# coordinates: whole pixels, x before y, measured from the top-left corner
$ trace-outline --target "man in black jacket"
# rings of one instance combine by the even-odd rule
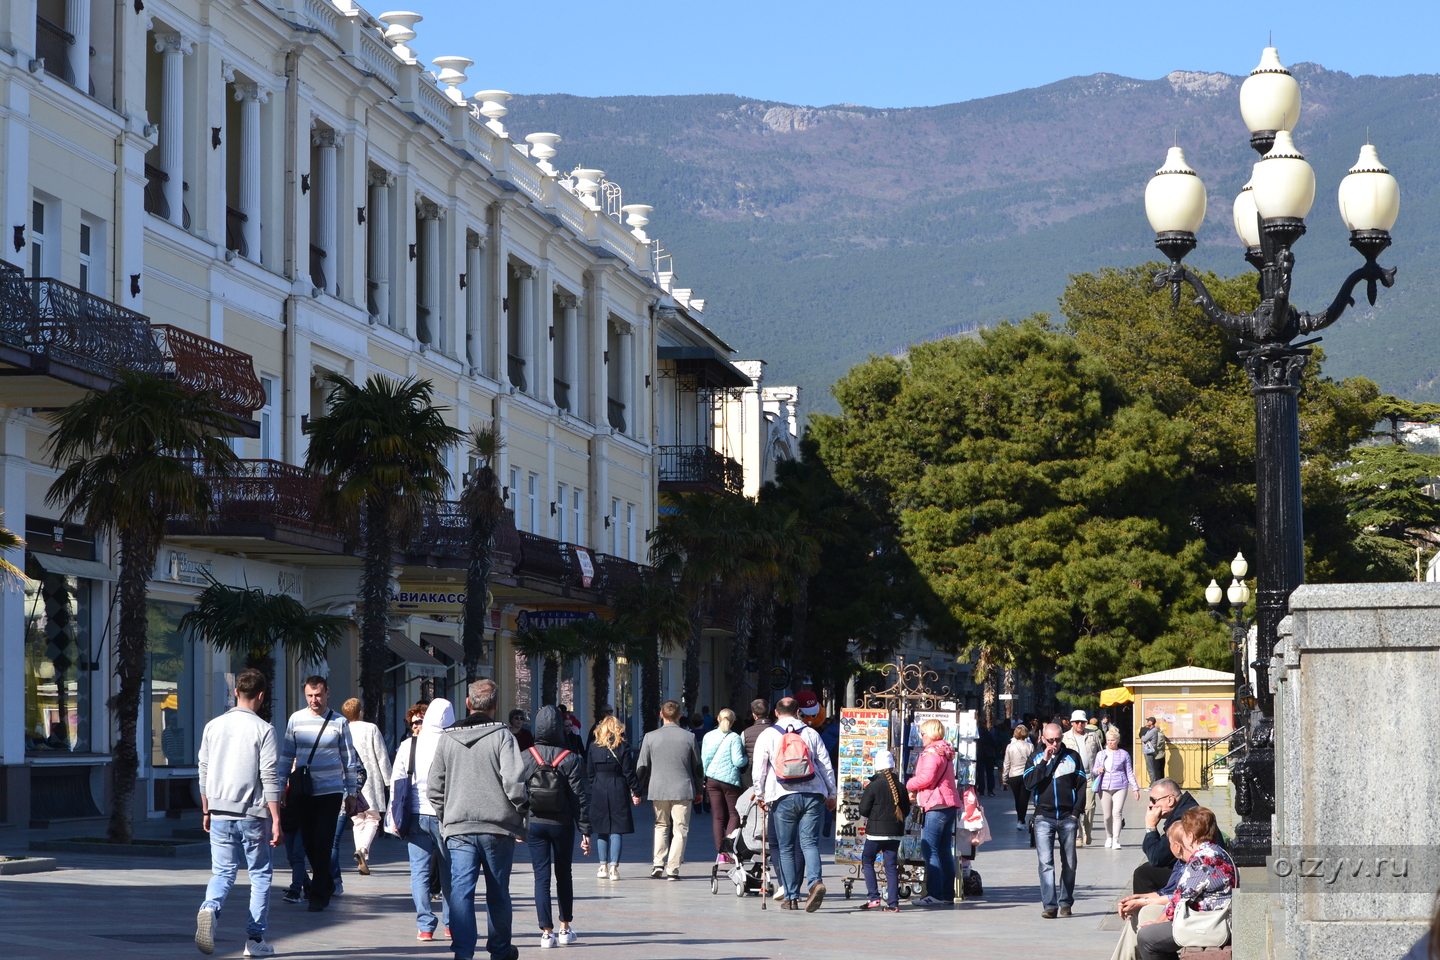
[[[1178,783],[1169,777],[1153,781],[1149,789],[1149,806],[1146,813],[1145,832],[1142,847],[1148,859],[1134,870],[1132,881],[1134,894],[1156,893],[1167,883],[1176,859],[1171,849],[1167,833],[1171,825],[1177,822],[1188,809],[1199,805],[1188,792],[1182,792]]]
[[[1082,759],[1074,750],[1064,746],[1062,729],[1056,722],[1044,725],[1041,741],[1031,758],[1022,780],[1035,799],[1034,830],[1038,857],[1043,919],[1053,918],[1071,916],[1076,872],[1076,835],[1087,803],[1087,777]],[[1058,888],[1056,884],[1054,858],[1054,843],[1058,840],[1062,862]]]

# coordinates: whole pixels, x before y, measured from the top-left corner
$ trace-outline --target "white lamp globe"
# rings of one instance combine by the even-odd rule
[[[1206,192],[1202,181],[1186,161],[1182,148],[1176,146],[1169,149],[1165,162],[1148,184],[1145,193],[1146,214],[1152,227],[1157,234],[1179,232],[1195,234],[1203,223],[1206,210]]]
[[[1218,584],[1213,577],[1205,592],[1207,603],[1213,606],[1219,605],[1224,595],[1223,589]]]
[[[1261,161],[1255,165],[1251,181],[1255,206],[1263,219],[1289,218],[1302,219],[1307,216],[1313,204],[1315,192],[1315,173],[1296,147],[1289,132],[1282,129],[1276,133],[1274,145]]]
[[[1357,163],[1342,181],[1338,195],[1340,213],[1347,227],[1352,231],[1390,231],[1398,217],[1400,200],[1398,183],[1381,161],[1373,145],[1367,143],[1361,149]]]
[[[1246,601],[1246,586],[1238,580],[1232,580],[1232,584],[1228,588],[1226,592],[1227,598],[1232,606],[1242,606]]]
[[[1236,557],[1231,561],[1230,566],[1231,571],[1234,577],[1243,579],[1246,575],[1248,571],[1248,563],[1244,557],[1242,552],[1237,552]]]
[[[1301,104],[1301,91],[1298,83],[1281,62],[1276,48],[1267,46],[1262,53],[1261,61],[1242,85],[1240,93],[1241,112],[1248,129],[1253,133],[1281,130],[1293,130],[1300,114]]]
[[[1233,208],[1234,224],[1237,234],[1247,248],[1255,248],[1261,245],[1258,217],[1253,194],[1252,183],[1247,181],[1234,203]]]

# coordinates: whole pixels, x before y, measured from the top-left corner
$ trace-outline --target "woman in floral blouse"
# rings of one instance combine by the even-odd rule
[[[1178,960],[1179,948],[1173,937],[1172,923],[1181,902],[1188,902],[1192,910],[1207,911],[1223,910],[1230,905],[1233,889],[1238,883],[1237,869],[1230,856],[1219,844],[1219,833],[1213,812],[1203,807],[1190,808],[1170,830],[1180,832],[1181,859],[1186,863],[1166,908],[1164,920],[1143,925],[1138,932],[1138,955],[1141,960]]]

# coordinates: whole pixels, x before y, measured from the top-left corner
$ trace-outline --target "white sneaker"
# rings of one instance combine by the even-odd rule
[[[1108,849],[1112,847],[1113,839],[1107,836],[1105,840],[1104,846]]]
[[[273,957],[276,951],[272,945],[265,941],[258,941],[247,939],[245,948],[243,954],[246,957]]]
[[[606,865],[602,863],[599,867],[597,873],[597,879],[608,879],[608,873]]]
[[[943,902],[938,899],[928,895],[917,899],[913,899],[909,902],[915,906],[926,906],[939,905]]]
[[[214,931],[216,920],[216,912],[212,909],[202,907],[197,913],[196,928],[194,940],[197,947],[203,954],[210,955],[214,953]]]
[[[783,887],[778,887],[773,898],[776,901],[782,901],[786,899],[785,891]]]
[[[608,866],[608,878],[613,881],[619,880],[618,864],[613,863]]]
[[[542,932],[540,938],[540,948],[551,948],[556,946],[557,942],[557,938],[554,933]]]
[[[1112,849],[1118,850],[1121,849],[1121,844],[1117,838],[1112,845]]]
[[[572,928],[558,931],[556,938],[559,946],[564,946],[573,944],[578,940],[578,936]]]

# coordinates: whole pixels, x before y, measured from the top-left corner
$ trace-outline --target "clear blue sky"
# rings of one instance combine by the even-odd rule
[[[587,96],[725,93],[806,105],[853,103],[876,107],[920,106],[963,101],[1101,71],[1152,80],[1176,69],[1249,73],[1271,29],[1284,62],[1310,61],[1353,74],[1440,73],[1440,1],[1405,0],[1373,5],[1349,0],[1149,0],[1027,0],[861,3],[850,0],[621,0],[548,5],[484,0],[411,0],[410,9],[426,16],[412,45],[425,63],[439,55],[461,55],[475,60],[465,92],[491,87],[527,94],[566,93]],[[377,15],[387,9],[365,0],[367,10]]]

